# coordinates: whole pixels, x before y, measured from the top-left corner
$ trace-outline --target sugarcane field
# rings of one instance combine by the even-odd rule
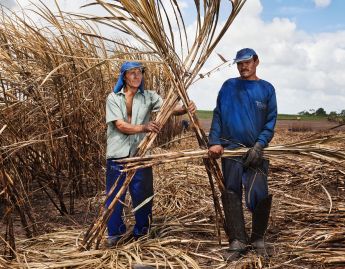
[[[182,1],[126,0],[84,1],[84,8],[100,9],[105,15],[63,12],[56,0],[54,12],[44,1],[38,1],[29,8],[15,13],[1,4],[0,43],[0,268],[22,269],[67,268],[147,268],[215,268],[253,269],[270,268],[345,269],[345,117],[331,116],[314,119],[300,115],[285,119],[279,114],[273,86],[250,72],[258,63],[256,52],[248,47],[238,51],[233,63],[232,55],[218,55],[218,65],[205,73],[204,65],[212,54],[217,54],[217,46],[250,0],[189,1],[194,12],[185,17]],[[188,90],[202,80],[212,81],[214,73],[230,68],[237,69],[241,75],[239,79],[226,81],[213,104],[214,111],[204,112],[190,96]],[[271,112],[258,120],[245,119],[251,112],[245,111],[246,104],[236,103],[237,95],[225,95],[232,85],[253,85],[253,80],[272,93],[268,101],[254,101],[260,113]],[[237,137],[251,128],[256,132],[255,122],[260,122],[259,138]],[[237,193],[233,186],[236,173],[241,173]],[[186,22],[193,14],[195,21],[193,33]],[[99,25],[105,26],[113,35],[103,35]],[[225,8],[229,11],[226,16],[220,11]],[[222,98],[233,97],[222,104]],[[245,93],[245,101],[253,95]],[[239,123],[238,132],[233,126]]]

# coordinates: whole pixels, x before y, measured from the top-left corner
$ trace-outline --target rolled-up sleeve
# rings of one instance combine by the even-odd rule
[[[151,91],[151,101],[152,109],[153,111],[158,110],[159,110],[163,103],[163,100],[160,95],[153,91]]]

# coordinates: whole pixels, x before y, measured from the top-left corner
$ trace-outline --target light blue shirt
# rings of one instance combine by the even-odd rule
[[[141,133],[130,135],[125,134],[121,132],[116,128],[115,123],[116,120],[123,120],[128,122],[125,94],[122,88],[122,90],[116,93],[113,92],[108,95],[106,103],[106,112],[107,134],[107,141],[106,158],[121,158],[129,156],[133,156],[141,140],[145,137],[145,133]],[[133,98],[131,124],[136,125],[146,124],[150,119],[151,112],[159,109],[164,101],[162,99],[155,91],[145,90],[142,93],[139,89]]]

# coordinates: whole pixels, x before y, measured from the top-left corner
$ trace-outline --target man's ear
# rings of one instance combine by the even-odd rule
[[[255,62],[255,63],[256,68],[259,64],[259,58],[257,58]]]

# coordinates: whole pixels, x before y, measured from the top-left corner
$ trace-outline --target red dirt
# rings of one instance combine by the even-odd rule
[[[276,126],[277,129],[283,129],[293,131],[325,131],[338,125],[338,123],[332,122],[330,122],[326,120],[315,120],[311,121],[303,120],[278,120]],[[203,129],[207,132],[209,131],[211,123],[211,119],[200,119],[200,122]],[[337,130],[345,130],[345,125],[342,126],[337,128],[335,129]]]

